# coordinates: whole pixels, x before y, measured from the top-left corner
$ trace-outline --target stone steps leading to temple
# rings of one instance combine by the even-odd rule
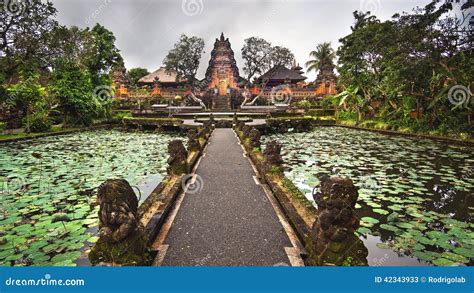
[[[229,110],[230,108],[230,97],[226,96],[219,96],[215,98],[215,101],[213,109],[218,110]]]

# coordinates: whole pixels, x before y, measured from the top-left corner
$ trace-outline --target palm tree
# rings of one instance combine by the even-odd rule
[[[306,62],[305,65],[307,68],[307,72],[315,71],[316,72],[320,70],[323,65],[329,65],[334,66],[333,60],[336,58],[336,54],[334,50],[331,46],[331,42],[325,42],[317,45],[316,50],[310,52],[309,57],[315,58]]]

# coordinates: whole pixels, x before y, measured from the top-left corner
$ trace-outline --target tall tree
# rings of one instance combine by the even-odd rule
[[[178,79],[184,79],[189,85],[194,86],[195,78],[200,62],[204,47],[204,40],[195,36],[189,37],[184,34],[182,34],[179,40],[169,52],[163,61],[167,70],[170,71],[176,71]]]
[[[48,66],[50,53],[48,46],[48,41],[51,33],[58,24],[54,19],[56,11],[52,3],[48,2],[33,0],[25,0],[23,1],[4,3],[5,5],[9,4],[14,6],[4,7],[0,10],[0,49],[0,70],[2,75],[7,79],[14,75],[19,73],[23,68],[32,67],[40,68]]]
[[[140,67],[136,68],[132,68],[127,72],[125,77],[130,87],[135,88],[136,88],[138,83],[139,79],[149,74],[148,70],[144,68],[138,68]]]
[[[110,83],[109,71],[115,66],[123,66],[123,60],[119,52],[115,45],[115,37],[113,33],[101,25],[97,23],[87,35],[90,38],[87,43],[90,47],[86,48],[85,62],[90,72],[94,87],[111,84]]]
[[[251,37],[244,40],[244,45],[241,50],[243,61],[244,59],[244,67],[243,69],[246,75],[246,79],[250,82],[253,77],[257,75],[261,75],[270,69],[271,61],[272,46],[270,42],[258,37]]]
[[[286,67],[292,67],[295,61],[295,57],[293,53],[287,48],[279,46],[274,46],[270,54],[270,61],[272,68],[273,66],[282,65]]]
[[[465,31],[462,22],[452,16],[453,4],[440,0],[434,0],[425,7],[414,9],[412,13],[395,14],[391,20],[382,22],[368,13],[354,12],[355,23],[350,34],[340,40],[341,45],[338,50],[340,86],[349,91],[351,95],[362,97],[353,103],[348,98],[344,102],[345,108],[359,113],[360,118],[369,117],[376,117],[404,127],[450,130],[468,129],[473,116],[468,104],[473,91],[474,61],[472,49],[464,37]],[[449,93],[461,89],[456,97]],[[455,98],[463,101],[458,103]],[[452,111],[457,111],[454,116]],[[344,94],[338,97],[348,96]]]
[[[97,96],[93,94],[93,86],[89,71],[81,67],[75,62],[69,60],[65,60],[59,63],[54,73],[54,77],[49,87],[49,91],[58,101],[60,110],[64,117],[63,120],[65,125],[71,126],[84,125],[90,125],[93,118],[103,114],[104,108],[101,102],[104,101],[99,101]]]
[[[311,51],[309,55],[312,59],[306,62],[305,65],[307,68],[307,72],[315,71],[315,72],[319,71],[321,67],[326,66],[330,66],[334,67],[334,61],[336,57],[336,53],[329,42],[325,42],[317,45],[316,50]]]

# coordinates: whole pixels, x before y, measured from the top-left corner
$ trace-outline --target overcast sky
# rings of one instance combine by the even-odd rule
[[[198,74],[199,79],[203,77],[209,61],[214,41],[223,32],[230,40],[241,75],[243,64],[240,52],[244,39],[253,36],[259,36],[276,45],[287,47],[294,53],[297,60],[302,66],[307,61],[309,52],[314,49],[317,43],[329,41],[337,48],[339,39],[349,33],[354,20],[352,14],[356,10],[369,10],[382,19],[389,19],[395,12],[410,11],[417,6],[425,6],[430,0],[230,0],[97,0],[52,0],[58,10],[57,18],[61,24],[83,27],[92,26],[98,22],[113,32],[117,40],[116,45],[121,51],[127,68],[142,67],[152,71],[160,67],[164,58],[182,33],[202,37],[205,42],[205,49]],[[308,74],[309,80],[314,80],[315,74]]]

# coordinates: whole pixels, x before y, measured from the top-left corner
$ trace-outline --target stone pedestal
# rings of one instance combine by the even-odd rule
[[[109,179],[100,186],[98,190],[98,200],[100,205],[99,216],[99,239],[92,249],[89,255],[90,262],[94,265],[101,263],[117,265],[148,265],[151,261],[148,239],[144,229],[139,222],[138,213],[138,200],[132,188],[126,180],[122,179]]]
[[[351,180],[347,178],[323,176],[320,180],[321,181],[320,190],[314,196],[317,205],[318,213],[316,220],[313,225],[311,235],[307,245],[309,256],[307,263],[310,265],[333,265],[340,266],[345,265],[350,266],[367,265],[367,258],[368,252],[362,241],[358,238],[355,232],[359,225],[359,220],[355,215],[354,211],[356,202],[358,198],[358,190]]]

